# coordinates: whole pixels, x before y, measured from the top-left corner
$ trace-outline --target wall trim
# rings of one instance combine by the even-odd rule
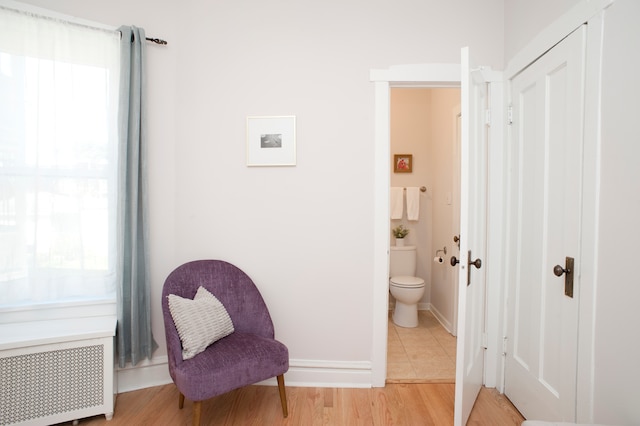
[[[110,316],[117,316],[115,296],[113,298],[101,299],[93,299],[70,302],[57,302],[41,304],[16,306],[5,306],[0,308],[0,324],[8,324],[25,322],[70,319],[82,320],[84,318]]]
[[[309,387],[360,388],[368,388],[372,387],[371,361],[338,361],[320,360],[290,359],[290,369],[285,375],[285,382],[287,386]],[[168,368],[168,357],[164,355],[155,357],[150,360],[144,360],[134,367],[130,366],[116,370],[116,385],[117,393],[122,393],[156,386],[160,386],[172,383]],[[271,378],[257,384],[261,385],[277,386],[276,378]]]
[[[587,34],[585,72],[585,87],[590,89],[585,91],[583,141],[583,170],[590,170],[590,173],[583,173],[582,192],[582,219],[581,230],[582,234],[580,292],[579,300],[576,411],[576,422],[587,423],[594,421],[595,389],[595,366],[596,293],[598,285],[599,231],[600,199],[602,136],[601,124],[602,120],[602,71],[604,50],[606,10],[590,19],[587,26]]]
[[[455,335],[452,330],[453,330],[453,324],[449,321],[447,320],[445,316],[441,313],[433,306],[432,305],[430,309],[434,316],[447,331],[451,334],[455,336]]]
[[[368,388],[372,387],[372,366],[370,361],[337,361],[315,360],[291,359],[289,371],[285,375],[286,384],[290,386],[311,387],[357,388]],[[271,382],[275,385],[276,383],[275,379],[271,379],[266,383]]]
[[[116,369],[116,385],[117,393],[122,393],[172,383],[168,368],[168,355],[154,356],[151,360],[147,359],[142,361],[135,366],[128,366]]]

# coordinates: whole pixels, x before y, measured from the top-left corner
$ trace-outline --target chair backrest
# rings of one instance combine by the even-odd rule
[[[169,310],[167,295],[173,294],[186,298],[193,299],[199,287],[203,286],[215,296],[224,306],[228,312],[234,326],[235,332],[244,332],[257,334],[269,338],[274,338],[273,323],[266,305],[259,291],[251,279],[239,268],[227,262],[219,260],[198,260],[183,264],[170,273],[164,284],[162,294],[162,306],[170,367],[170,371],[174,363],[182,360],[180,340]]]

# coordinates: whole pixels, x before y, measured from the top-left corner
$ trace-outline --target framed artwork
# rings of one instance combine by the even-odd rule
[[[412,165],[413,163],[412,158],[412,154],[394,154],[394,173],[412,173]]]
[[[296,123],[295,116],[258,116],[256,117],[247,117],[246,144],[247,166],[296,166]]]

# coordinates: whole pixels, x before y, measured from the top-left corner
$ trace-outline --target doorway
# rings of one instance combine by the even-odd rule
[[[496,386],[497,368],[500,358],[497,345],[482,346],[482,342],[498,342],[499,319],[496,315],[500,310],[499,288],[494,297],[488,297],[483,304],[478,296],[484,294],[484,277],[498,275],[503,247],[501,232],[496,232],[494,237],[483,241],[481,236],[469,234],[469,213],[478,210],[477,202],[485,198],[479,192],[470,190],[486,180],[489,191],[488,206],[501,213],[503,207],[501,199],[490,194],[502,194],[502,167],[488,168],[487,163],[501,164],[503,112],[502,74],[485,67],[471,66],[468,48],[462,48],[460,64],[434,64],[394,66],[384,70],[371,70],[370,79],[375,86],[374,201],[373,305],[372,368],[372,387],[384,387],[386,378],[389,289],[389,251],[390,185],[389,181],[390,147],[390,88],[403,86],[444,87],[461,87],[461,108],[462,116],[460,152],[460,180],[461,184],[460,233],[468,236],[461,239],[459,267],[468,272],[467,265],[480,266],[478,260],[471,262],[471,249],[484,253],[483,247],[488,246],[495,255],[483,262],[482,285],[468,287],[458,295],[460,307],[458,314],[460,320],[457,328],[458,342],[456,370],[455,423],[460,424],[465,422],[481,385],[483,372],[488,372],[485,383],[488,388]],[[473,157],[469,152],[472,136],[474,147],[487,136],[496,143],[489,144],[488,156],[483,156],[484,168],[477,164],[480,157]],[[501,229],[501,214],[494,214],[486,225]],[[486,334],[481,335],[481,323],[495,326],[486,329]],[[465,273],[466,283],[473,274],[475,283],[478,273]],[[482,359],[492,360],[486,366]],[[459,287],[462,291],[464,282],[459,281]],[[479,176],[491,170],[488,176]],[[487,319],[478,319],[486,314]]]
[[[390,158],[397,154],[410,154],[413,162],[411,173],[397,173],[390,167],[390,187],[424,187],[425,191],[420,193],[418,219],[409,221],[404,211],[401,219],[391,220],[390,228],[402,225],[410,231],[406,239],[408,244],[416,247],[417,259],[416,275],[425,280],[425,292],[418,305],[419,313],[419,325],[415,328],[402,328],[388,321],[387,370],[386,382],[418,382],[453,383],[455,379],[456,345],[455,337],[457,306],[457,268],[451,267],[449,260],[452,256],[459,257],[458,247],[453,237],[459,234],[459,204],[460,190],[459,167],[459,141],[460,89],[456,87],[391,87],[390,92]],[[390,310],[394,302],[390,295]]]
[[[460,66],[456,64],[426,64],[420,65],[394,66],[387,69],[371,70],[370,79],[374,84],[375,98],[374,183],[374,245],[373,262],[374,268],[372,324],[372,387],[385,387],[387,372],[387,351],[389,296],[389,267],[388,260],[390,240],[389,223],[389,206],[390,184],[389,180],[390,150],[390,87],[413,86],[419,85],[437,87],[460,87]]]

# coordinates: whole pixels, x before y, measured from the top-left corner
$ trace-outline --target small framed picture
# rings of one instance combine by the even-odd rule
[[[394,154],[394,173],[412,173],[412,163],[413,163],[411,154]]]
[[[296,166],[296,125],[295,116],[262,116],[260,117],[247,117],[246,144],[247,166]]]

